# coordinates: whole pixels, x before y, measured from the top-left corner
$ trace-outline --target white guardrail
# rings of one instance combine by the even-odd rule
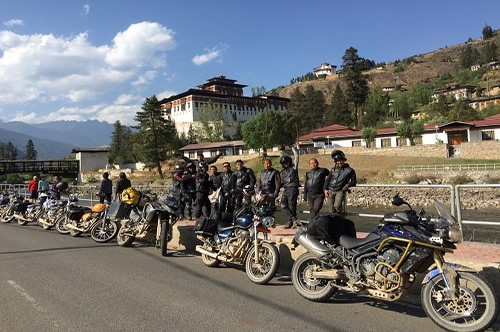
[[[426,165],[398,165],[398,171],[486,171],[491,170],[496,171],[496,170],[500,171],[500,164],[490,163],[492,164],[487,163],[483,164],[452,164],[434,165],[430,164]]]

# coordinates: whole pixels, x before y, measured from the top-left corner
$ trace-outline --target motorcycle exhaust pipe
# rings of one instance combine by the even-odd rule
[[[314,255],[317,259],[330,253],[331,253],[331,250],[316,239],[312,236],[304,232],[298,232],[295,236],[295,241],[301,245],[310,253]]]
[[[85,232],[85,230],[77,227],[71,224],[66,224],[66,226],[67,228],[75,230],[81,232]]]
[[[19,220],[26,221],[32,221],[29,219],[27,219],[22,216],[23,215],[14,214],[14,218]]]
[[[214,253],[205,249],[200,246],[202,245],[197,245],[195,250],[200,253],[208,256],[215,259],[219,259],[217,253]]]

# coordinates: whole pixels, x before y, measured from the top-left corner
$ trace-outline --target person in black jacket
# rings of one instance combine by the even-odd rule
[[[256,179],[253,170],[245,167],[242,160],[237,160],[236,163],[237,170],[234,173],[236,180],[236,187],[234,193],[235,208],[238,210],[242,207],[244,197],[245,202],[248,206],[251,202],[251,197],[243,194],[244,187],[248,185],[251,191],[253,191],[256,183]]]
[[[297,200],[299,192],[298,189],[299,186],[298,169],[299,156],[297,151],[292,145],[292,150],[294,154],[294,163],[292,164],[291,158],[287,155],[280,157],[280,164],[282,165],[281,178],[281,185],[284,189],[284,191],[281,200],[281,207],[285,212],[288,217],[288,222],[284,228],[291,228],[297,226]]]
[[[325,182],[324,191],[326,198],[331,197],[331,206],[332,212],[344,215],[343,206],[346,191],[347,192],[351,186],[355,186],[357,181],[355,171],[346,162],[346,158],[343,152],[339,150],[334,150],[331,155],[336,165],[331,170]]]
[[[182,182],[183,186],[186,204],[187,210],[187,217],[193,221],[192,206],[195,201],[196,197],[196,177],[197,173],[196,170],[196,166],[192,163],[187,165],[187,172],[183,175],[184,181]]]
[[[261,194],[265,194],[272,198],[270,205],[271,208],[274,208],[276,198],[277,198],[279,193],[281,182],[280,174],[277,170],[272,167],[272,161],[269,159],[264,159],[264,165],[265,169],[261,171],[261,175],[258,181],[257,186],[257,191],[261,192]]]
[[[233,213],[234,211],[234,204],[233,193],[236,186],[236,178],[233,172],[232,172],[230,163],[224,162],[223,166],[224,168],[224,173],[222,173],[222,177],[221,190],[219,194],[219,198],[217,206],[220,212],[224,212]]]
[[[208,165],[205,161],[200,161],[199,165],[200,169],[196,174],[196,197],[195,218],[201,217],[203,207],[205,207],[206,213],[206,217],[209,217],[211,212],[211,205],[208,197],[210,189],[210,184],[208,172]]]
[[[109,174],[108,172],[104,172],[102,176],[103,178],[100,185],[99,195],[100,197],[100,203],[104,203],[105,198],[108,203],[111,203],[112,199],[112,188],[113,190],[112,182],[109,178]]]
[[[131,187],[131,181],[128,179],[127,178],[125,173],[124,172],[120,172],[119,175],[119,179],[117,182],[115,192],[115,199],[121,200],[121,194],[123,191],[124,190],[130,187]]]
[[[218,170],[216,166],[211,166],[210,168],[211,174],[209,178],[210,186],[210,192],[214,192],[218,190],[221,186],[222,180],[222,174],[218,172]]]
[[[329,170],[325,168],[320,168],[317,159],[313,158],[309,160],[310,171],[306,172],[306,177],[304,187],[304,200],[308,203],[308,207],[310,212],[310,218],[315,217],[321,209],[323,205],[325,197],[324,188],[326,178],[329,174]]]
[[[207,165],[210,165],[216,162],[222,155],[224,154],[220,153],[214,157],[206,159],[204,157],[203,153],[198,153],[197,155],[197,159],[195,160],[191,159],[187,157],[183,156],[182,157],[187,164],[193,163],[195,165],[196,169],[196,171],[199,171],[200,169],[200,165],[199,165],[202,161],[207,163]]]

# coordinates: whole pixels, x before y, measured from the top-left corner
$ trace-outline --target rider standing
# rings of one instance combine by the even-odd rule
[[[240,209],[243,203],[244,198],[247,205],[251,203],[251,197],[243,194],[243,190],[247,185],[252,192],[255,186],[256,181],[254,173],[252,169],[245,167],[242,160],[237,160],[236,163],[237,170],[234,173],[236,180],[236,186],[234,194],[235,206],[236,210]]]
[[[119,175],[119,179],[117,182],[115,192],[115,197],[119,199],[117,200],[121,200],[121,194],[123,191],[124,190],[130,187],[131,187],[131,181],[127,178],[125,173],[124,172],[120,172]]]
[[[257,186],[257,191],[259,191],[263,194],[267,195],[272,199],[270,203],[270,207],[274,209],[275,201],[278,196],[280,188],[281,182],[280,174],[277,170],[272,167],[272,161],[269,159],[264,159],[264,170],[261,171],[261,175],[258,181]]]
[[[309,160],[310,172],[309,170],[306,174],[304,189],[304,200],[308,203],[308,207],[310,212],[310,218],[315,217],[321,209],[323,205],[325,197],[324,188],[326,178],[329,174],[329,170],[325,168],[320,168],[317,159],[313,158]]]
[[[343,206],[346,192],[357,183],[355,171],[346,162],[345,154],[339,150],[334,150],[331,155],[331,156],[335,163],[335,166],[331,170],[325,182],[324,189],[324,193],[327,198],[331,197],[331,206],[332,212],[344,215]]]
[[[225,212],[232,213],[234,210],[234,204],[233,193],[236,186],[236,178],[234,174],[231,169],[231,166],[229,162],[224,162],[223,166],[224,168],[224,173],[222,173],[221,191],[219,194],[219,202],[218,207],[220,212]]]
[[[184,194],[186,198],[186,204],[188,216],[193,221],[192,206],[195,201],[196,197],[196,177],[197,173],[196,171],[196,167],[194,163],[188,164],[186,173],[184,175],[184,179],[183,183],[184,187]]]
[[[298,189],[299,186],[298,169],[299,156],[297,151],[292,145],[292,150],[294,154],[294,163],[292,164],[291,158],[287,155],[280,157],[280,164],[282,165],[281,178],[281,185],[284,189],[281,201],[281,206],[287,215],[288,217],[288,222],[285,228],[297,227],[297,200],[299,192]]]
[[[109,174],[108,172],[104,172],[102,176],[103,178],[100,185],[100,189],[99,193],[100,199],[100,203],[104,203],[105,198],[106,200],[109,204],[111,204],[112,198],[112,182],[109,178]]]
[[[207,172],[208,170],[208,165],[205,161],[200,161],[199,166],[200,168],[196,175],[196,199],[195,218],[201,218],[203,206],[206,210],[206,217],[210,216],[211,209],[211,205],[208,196],[210,189],[210,185],[209,176]]]

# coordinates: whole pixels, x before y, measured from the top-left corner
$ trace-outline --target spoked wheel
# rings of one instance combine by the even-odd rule
[[[66,234],[70,233],[70,232],[69,228],[66,227],[68,220],[66,216],[62,216],[56,221],[55,228],[60,234]]]
[[[265,242],[261,242],[258,247],[259,253],[259,261],[255,261],[255,251],[257,247],[253,246],[248,253],[245,262],[245,268],[247,275],[252,282],[259,284],[267,284],[275,275],[279,266],[279,253],[277,248],[272,244]]]
[[[124,234],[125,233],[125,229],[124,228],[120,228],[117,235],[117,244],[123,247],[130,247],[134,241],[135,238],[132,236]]]
[[[2,222],[5,223],[10,223],[14,218],[14,211],[11,209],[7,210],[1,219]]]
[[[462,272],[458,272],[457,283],[459,292],[458,297],[454,300],[445,300],[445,293],[446,286],[441,274],[437,276],[422,287],[421,294],[422,305],[426,313],[436,324],[445,329],[451,331],[481,331],[487,329],[496,319],[498,312],[498,301],[490,283],[477,274]]]
[[[310,274],[314,271],[318,271],[322,270],[322,264],[314,256],[309,253],[304,253],[293,264],[291,275],[294,287],[299,294],[308,300],[316,302],[323,301],[331,297],[335,293],[336,289],[330,282],[329,280],[315,278]]]
[[[43,212],[41,212],[39,216],[38,216],[36,220],[38,225],[47,230],[48,229],[50,229],[50,225],[47,229],[45,225],[45,224],[41,222],[41,220],[46,221],[47,219],[47,214],[44,210]]]
[[[69,234],[73,237],[79,237],[83,234],[81,233],[83,232],[75,230],[70,228],[69,230]]]
[[[109,220],[104,221],[104,222],[100,220],[92,227],[90,232],[91,236],[96,242],[103,243],[107,242],[114,238],[117,233],[118,227],[115,221]]]
[[[167,251],[168,235],[169,225],[167,221],[162,221],[161,224],[161,236],[160,241],[161,255],[163,256],[167,256]]]

